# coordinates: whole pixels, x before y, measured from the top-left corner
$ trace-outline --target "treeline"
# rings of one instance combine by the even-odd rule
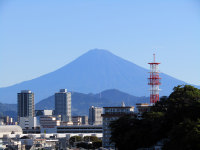
[[[171,93],[169,97],[162,97],[155,105],[151,107],[150,111],[143,114],[141,119],[134,118],[130,116],[125,116],[115,121],[110,124],[111,130],[111,141],[116,143],[116,147],[120,150],[136,149],[145,148],[152,148],[156,146],[162,146],[162,150],[196,150],[200,149],[200,90],[189,85],[181,85],[174,88],[173,92]]]

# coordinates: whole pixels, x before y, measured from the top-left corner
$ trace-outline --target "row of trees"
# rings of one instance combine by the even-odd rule
[[[119,150],[145,148],[149,148],[161,142],[163,146],[162,149],[165,150],[195,150],[200,149],[200,90],[194,87],[189,85],[179,86],[175,87],[173,91],[169,97],[162,97],[155,105],[151,107],[150,111],[143,114],[142,119],[137,119],[136,117],[126,116],[114,121],[110,124],[111,130],[111,141],[117,144],[115,145]]]

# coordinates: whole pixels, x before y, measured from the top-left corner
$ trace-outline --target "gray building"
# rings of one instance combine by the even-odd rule
[[[34,117],[34,111],[35,113],[34,104],[34,93],[33,93],[29,90],[22,90],[21,93],[18,93],[18,103],[17,101],[18,107],[18,120],[21,117]]]
[[[66,91],[68,90],[66,89],[60,89],[60,92],[55,93],[55,115],[61,115],[61,120],[67,122],[71,122],[71,93]]]
[[[101,114],[103,113],[103,108],[99,107],[97,107],[91,106],[89,109],[89,124],[92,125],[102,125],[102,118]]]

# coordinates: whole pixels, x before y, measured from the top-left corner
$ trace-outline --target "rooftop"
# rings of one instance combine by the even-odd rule
[[[11,132],[22,132],[22,128],[20,126],[16,125],[0,125],[0,133]]]

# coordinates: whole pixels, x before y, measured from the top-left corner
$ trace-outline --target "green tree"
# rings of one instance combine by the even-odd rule
[[[87,142],[91,141],[89,142],[95,142],[99,141],[98,137],[94,136],[84,136],[83,140]]]
[[[159,102],[152,106],[149,112],[144,113],[141,120],[129,116],[125,116],[115,121],[110,124],[111,130],[111,141],[116,143],[116,146],[119,150],[129,148],[135,149],[142,148],[148,148],[153,146],[159,141],[165,139],[165,143],[163,149],[179,149],[189,150],[192,149],[200,149],[198,143],[200,143],[199,132],[200,108],[200,90],[189,85],[180,85],[175,87],[173,92],[171,93],[169,97],[162,97]],[[187,146],[181,146],[184,142]]]
[[[192,121],[189,119],[187,119],[177,125],[173,127],[169,135],[170,139],[164,146],[163,149],[166,150],[196,150],[200,149],[200,120],[196,121]]]
[[[78,136],[72,136],[71,138],[70,136],[69,143],[72,147],[73,146],[75,142],[79,142],[83,140],[82,137]]]
[[[94,141],[92,144],[94,149],[98,149],[98,148],[102,147],[102,141],[100,140],[98,141]]]
[[[84,142],[78,143],[77,145],[78,149],[80,147],[87,149],[96,149],[102,146],[102,142],[98,137],[94,136],[86,136],[83,138]]]

